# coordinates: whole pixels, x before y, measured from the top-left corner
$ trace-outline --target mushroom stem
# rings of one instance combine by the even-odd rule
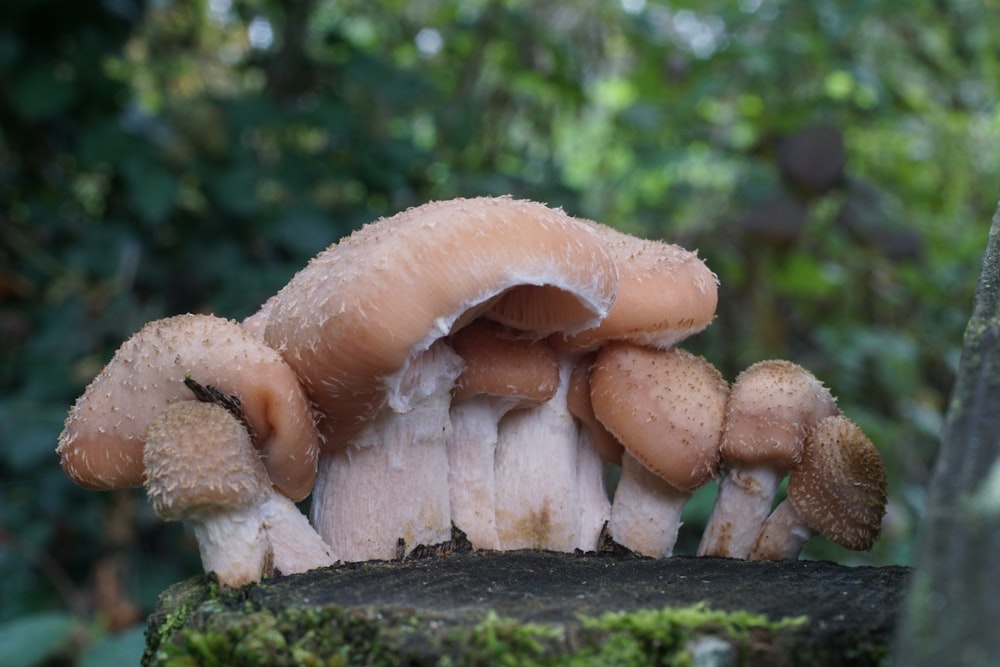
[[[318,532],[343,560],[352,562],[375,559],[389,560],[396,556],[399,538],[409,547],[441,543],[450,539],[452,518],[449,495],[447,441],[451,431],[449,412],[450,392],[461,370],[461,359],[440,339],[412,362],[398,382],[399,392],[390,396],[386,407],[341,452],[322,452],[313,496],[312,519]]]
[[[596,357],[596,353],[589,353],[580,358],[572,370],[568,391],[567,408],[576,420],[578,427],[577,454],[577,476],[580,501],[580,533],[577,548],[586,551],[596,550],[603,530],[610,519],[611,505],[605,481],[606,462],[620,463],[623,447],[599,421],[594,413],[590,392],[590,369]]]
[[[260,510],[264,525],[270,538],[274,570],[282,574],[293,574],[331,565],[338,560],[331,547],[324,542],[306,517],[289,498],[279,493],[272,493],[262,505]]]
[[[500,549],[500,542],[495,519],[496,493],[494,462],[500,420],[509,408],[492,396],[474,396],[451,406],[452,433],[447,442],[450,496],[453,523],[462,530],[476,549]]]
[[[677,489],[650,471],[626,451],[622,457],[622,474],[614,495],[609,526],[609,533],[615,541],[637,553],[652,557],[670,557],[680,529],[682,509],[692,493]]]
[[[785,498],[764,522],[754,543],[748,553],[747,558],[751,560],[789,560],[797,558],[808,541],[816,533],[801,516],[789,500]]]
[[[501,548],[506,550],[526,548],[534,548],[570,552],[577,548],[580,528],[580,511],[577,477],[577,448],[578,428],[567,406],[568,379],[573,365],[560,361],[559,386],[553,398],[537,407],[509,413],[500,423],[495,462],[496,486],[496,519]]]
[[[697,556],[722,556],[736,558],[746,558],[756,540],[761,527],[771,511],[774,498],[785,473],[784,467],[766,464],[733,468],[727,472],[720,483],[713,510],[702,537]]]
[[[190,527],[197,541],[203,568],[206,573],[215,573],[220,583],[235,587],[258,581],[274,573],[273,546],[258,506],[251,506],[235,510],[219,510],[202,513],[184,520]]]
[[[576,450],[577,456],[577,479],[579,503],[580,523],[579,532],[576,548],[585,551],[593,551],[597,549],[601,533],[606,523],[611,519],[611,504],[604,481],[605,475],[605,463],[594,444],[591,432],[585,427],[579,424]]]

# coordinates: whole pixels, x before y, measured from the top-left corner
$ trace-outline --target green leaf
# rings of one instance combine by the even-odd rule
[[[31,667],[39,664],[63,650],[69,642],[76,622],[70,614],[63,612],[45,612],[12,620],[0,625],[0,665],[7,667]]]
[[[15,76],[11,92],[11,97],[15,110],[27,121],[41,121],[61,113],[71,104],[75,97],[75,89],[70,81],[60,81],[51,65],[33,67]]]
[[[103,667],[113,665],[138,665],[141,660],[145,646],[145,632],[144,625],[138,625],[119,634],[107,637],[97,642],[82,654],[76,667]]]
[[[163,221],[172,209],[178,183],[172,173],[157,162],[149,159],[135,158],[124,162],[122,166],[124,177],[129,189],[129,198],[132,204],[144,221],[155,224]]]

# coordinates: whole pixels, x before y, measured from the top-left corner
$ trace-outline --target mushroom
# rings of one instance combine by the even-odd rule
[[[819,533],[839,545],[852,550],[870,550],[880,532],[886,504],[886,472],[878,451],[857,425],[842,415],[823,418],[808,435],[801,459],[789,475],[787,496],[766,520],[749,555],[749,559],[764,560],[796,559],[811,536]]]
[[[558,386],[552,398],[536,407],[509,413],[500,421],[495,459],[496,519],[500,548],[504,550],[531,548],[570,552],[579,546],[582,508],[580,501],[577,466],[578,429],[567,407],[567,397],[571,367],[561,363],[558,367]]]
[[[500,542],[496,525],[496,504],[494,462],[499,420],[508,412],[544,402],[553,396],[559,384],[558,367],[553,350],[543,341],[513,337],[511,332],[495,322],[476,320],[453,335],[450,340],[452,347],[465,363],[453,391],[450,413],[452,425],[451,437],[447,440],[450,496],[453,523],[462,530],[475,548],[500,549]]]
[[[799,365],[783,360],[769,360],[756,363],[742,372],[733,383],[726,412],[721,451],[724,472],[714,506],[698,548],[698,555],[745,558],[753,546],[761,526],[771,511],[780,482],[800,458],[807,433],[823,418],[839,414],[835,399],[815,376]]]
[[[397,541],[429,544],[449,539],[451,530],[446,442],[450,428],[449,409],[451,387],[461,371],[461,361],[441,340],[481,316],[539,338],[555,331],[578,331],[596,324],[609,310],[617,288],[617,268],[592,230],[562,212],[537,203],[503,197],[433,202],[372,223],[318,255],[275,297],[265,331],[265,340],[280,351],[302,380],[319,413],[324,446],[313,504],[313,523],[344,559],[391,558],[397,551]]]
[[[570,376],[567,400],[567,408],[578,423],[577,474],[580,509],[580,536],[577,547],[584,551],[596,550],[601,534],[610,518],[611,504],[605,481],[605,468],[607,463],[620,465],[624,449],[620,442],[601,424],[594,413],[590,390],[590,371],[597,353],[589,353],[578,361]]]
[[[498,447],[497,478],[498,497],[508,502],[507,521],[511,535],[524,534],[511,544],[531,546],[536,536],[547,536],[538,546],[555,550],[594,549],[603,523],[600,519],[607,510],[604,498],[594,491],[603,486],[604,466],[593,450],[590,438],[582,437],[565,403],[569,395],[568,388],[543,405],[509,415],[502,421]],[[698,257],[697,253],[662,241],[640,239],[595,222],[583,220],[601,240],[619,267],[619,286],[616,300],[607,316],[595,326],[577,333],[560,331],[549,338],[560,359],[562,383],[567,383],[581,356],[612,340],[625,340],[656,348],[667,348],[712,323],[717,302],[717,278]],[[536,459],[560,463],[559,467],[532,465]]]
[[[74,482],[91,489],[107,489],[142,485],[144,472],[143,448],[149,423],[171,403],[193,398],[185,380],[192,380],[238,404],[273,484],[295,502],[304,498],[311,492],[316,472],[318,440],[308,400],[293,371],[277,352],[242,329],[236,322],[209,315],[186,314],[150,322],[122,344],[108,364],[79,397],[69,413],[57,447],[63,469]]]
[[[296,573],[332,564],[334,557],[304,516],[287,497],[274,490],[266,470],[243,423],[226,408],[216,403],[189,400],[173,403],[162,410],[148,427],[144,452],[147,494],[156,516],[169,521],[182,521],[191,526],[198,543],[205,572],[215,572],[220,583],[234,587],[256,581],[277,571],[284,574]]]
[[[680,528],[682,509],[692,492],[713,477],[718,466],[719,448],[728,387],[720,373],[704,359],[680,349],[655,350],[624,342],[613,342],[601,349],[591,370],[591,399],[596,417],[625,448],[622,458],[622,473],[612,503],[609,533],[615,541],[640,554],[656,557],[670,556]]]

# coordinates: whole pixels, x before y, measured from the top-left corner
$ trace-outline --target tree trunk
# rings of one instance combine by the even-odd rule
[[[958,373],[942,434],[941,444],[928,495],[928,507],[912,580],[895,646],[894,659],[897,665],[911,667],[948,665],[961,666],[997,665],[1000,658],[1000,579],[995,571],[1000,550],[1000,208],[991,226],[971,318],[965,335]]]

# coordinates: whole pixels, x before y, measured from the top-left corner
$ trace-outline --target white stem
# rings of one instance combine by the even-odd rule
[[[785,470],[781,467],[768,465],[732,467],[720,481],[716,501],[700,542],[697,555],[736,558],[746,558],[754,544],[762,526],[773,507],[773,502]]]
[[[798,557],[806,543],[815,533],[812,529],[802,518],[789,500],[785,499],[776,508],[763,524],[755,544],[747,557],[752,560],[792,560]]]
[[[500,418],[514,405],[513,401],[490,396],[475,396],[452,405],[451,410],[452,432],[447,441],[451,509],[453,523],[464,532],[476,549],[500,549],[500,544],[496,523],[496,490],[494,463]]]
[[[511,412],[501,420],[495,462],[496,496],[496,520],[501,549],[508,550],[530,548],[570,552],[577,548],[580,525],[580,510],[577,482],[577,426],[566,405],[568,379],[572,364],[561,364],[559,388],[551,400],[537,407]]]
[[[609,525],[610,536],[618,543],[640,554],[653,557],[670,557],[681,525],[681,515],[685,504],[690,497],[690,493],[680,491],[652,473],[626,451],[622,458],[622,474],[615,492]]]
[[[450,391],[461,369],[461,360],[440,340],[411,364],[396,386],[401,389],[346,449],[335,454],[321,455],[312,505],[312,521],[321,537],[342,560],[349,562],[377,559],[388,560],[396,556],[398,539],[403,539],[407,550],[421,544],[430,545],[447,541],[451,535],[451,513],[449,496],[447,442],[451,429],[449,413]]]
[[[261,512],[273,549],[275,570],[283,574],[293,574],[331,565],[337,560],[331,549],[321,538],[305,516],[299,510],[291,500],[278,492],[274,492],[265,502],[261,508]]]
[[[272,546],[258,505],[240,509],[230,509],[208,512],[186,519],[191,527],[198,542],[203,568],[206,573],[215,572],[221,584],[236,587],[257,581],[273,572],[273,557]]]
[[[580,508],[580,530],[576,547],[584,551],[595,551],[604,525],[610,520],[611,504],[604,481],[605,464],[594,445],[588,429],[580,425],[578,429],[577,454],[577,480]]]

